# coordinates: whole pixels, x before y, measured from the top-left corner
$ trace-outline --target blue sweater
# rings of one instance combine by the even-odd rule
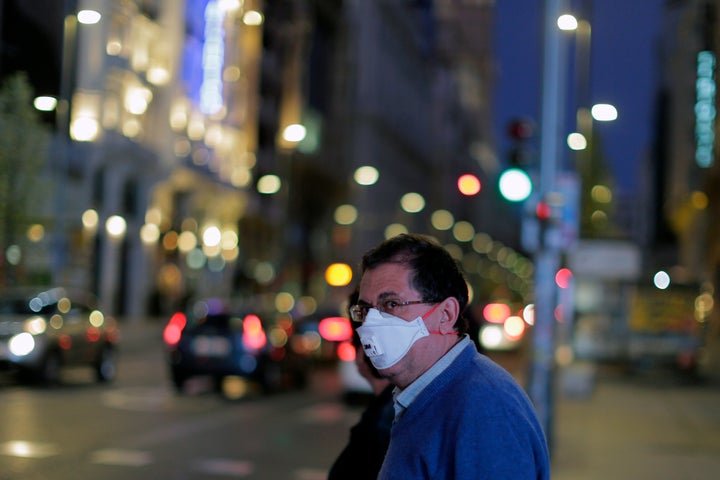
[[[455,361],[423,390],[393,426],[389,448],[379,476],[378,480],[451,479],[483,479],[506,480],[535,479],[545,480],[550,478],[550,461],[545,437],[529,398],[509,373],[486,357],[478,353],[472,345],[463,350]]]

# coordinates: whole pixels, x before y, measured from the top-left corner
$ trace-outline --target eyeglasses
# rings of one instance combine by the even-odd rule
[[[378,311],[394,315],[401,312],[404,307],[417,304],[430,304],[438,302],[421,300],[413,301],[402,301],[395,299],[386,299],[381,301],[375,306],[368,304],[357,304],[350,307],[349,312],[353,321],[363,323],[370,308],[376,308]]]

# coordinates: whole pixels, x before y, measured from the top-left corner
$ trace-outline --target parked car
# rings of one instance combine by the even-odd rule
[[[115,321],[98,309],[92,296],[86,293],[62,288],[40,289],[21,288],[3,291],[0,295],[0,367],[16,371],[22,378],[49,384],[59,383],[61,367],[86,365],[93,368],[97,382],[110,382],[116,378],[116,346],[119,339],[119,332]]]
[[[192,303],[187,310],[174,313],[164,328],[163,336],[167,351],[167,359],[171,381],[178,393],[183,393],[188,379],[201,376],[213,378],[219,388],[227,377],[234,377],[259,386],[267,392],[304,387],[307,379],[307,354],[297,349],[293,340],[296,335],[292,321],[276,322],[269,316],[247,311],[236,310],[226,302],[215,299],[207,299]]]

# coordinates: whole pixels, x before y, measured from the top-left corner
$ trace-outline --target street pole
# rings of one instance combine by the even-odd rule
[[[550,226],[542,231],[535,257],[535,322],[532,345],[532,355],[529,379],[528,392],[534,404],[551,450],[553,445],[555,351],[555,309],[557,298],[557,291],[554,280],[554,276],[560,264],[560,249],[555,239],[557,227]],[[545,0],[541,118],[540,159],[540,199],[552,202],[551,197],[556,196],[556,181],[560,162],[559,143],[562,114],[564,110],[565,78],[564,72],[567,63],[563,61],[561,38],[556,22],[561,12],[563,0]]]
[[[60,284],[65,283],[68,248],[68,241],[66,229],[66,214],[65,210],[66,196],[66,184],[68,180],[72,143],[69,133],[73,84],[75,80],[75,73],[77,33],[77,20],[74,14],[76,1],[71,0],[65,0],[63,12],[63,39],[58,103],[56,109],[56,134],[59,145],[53,167],[55,184],[54,223],[52,258],[52,272],[53,282]]]

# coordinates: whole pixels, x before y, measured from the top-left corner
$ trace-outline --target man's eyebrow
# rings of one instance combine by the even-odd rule
[[[392,291],[387,291],[378,295],[378,302],[382,301],[388,298],[399,297],[399,293]],[[360,299],[359,299],[357,303],[363,305],[373,305],[373,304],[364,300]]]
[[[381,301],[391,297],[399,297],[399,293],[392,291],[387,291],[389,292],[384,292],[379,295],[378,297],[378,301]]]

